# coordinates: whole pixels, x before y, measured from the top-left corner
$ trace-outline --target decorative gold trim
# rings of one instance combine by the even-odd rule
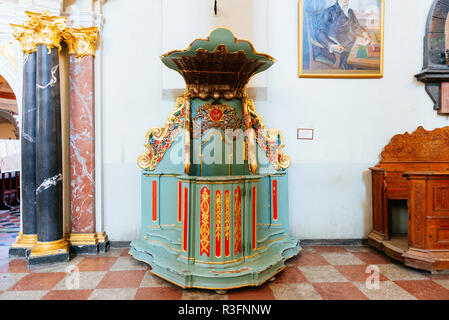
[[[245,259],[249,259],[253,258],[258,255],[260,254],[258,253],[256,253],[250,256],[241,257],[233,260],[225,261],[221,262],[203,261],[199,260],[195,260],[195,263],[209,264],[212,265],[221,265],[238,262],[239,261]]]
[[[242,192],[239,186],[235,189],[234,196],[235,196],[234,201],[235,199],[234,206],[234,254],[237,255],[237,254],[242,252],[242,231],[241,227],[242,203]]]
[[[96,245],[99,243],[97,233],[70,233],[68,238],[68,242],[72,245],[76,245],[80,246],[85,245]]]
[[[9,24],[12,28],[13,32],[12,33],[13,37],[18,41],[19,41],[22,47],[22,51],[28,54],[30,54],[37,51],[36,37],[36,33],[35,29],[25,24],[26,25]]]
[[[151,242],[163,245],[170,249],[171,250],[175,251],[176,252],[181,252],[181,250],[180,249],[176,249],[172,247],[165,243],[149,239],[147,236],[144,236],[144,239],[150,242]]]
[[[273,166],[278,171],[282,169],[288,169],[291,164],[291,158],[287,155],[282,152],[282,151],[285,146],[282,133],[279,129],[270,129],[265,133],[266,129],[261,116],[256,110],[255,106],[254,101],[246,96],[244,100],[245,110],[247,107],[247,110],[251,124],[252,129],[256,130],[256,139],[259,146],[266,153],[268,158]],[[268,142],[273,142],[277,140],[275,139],[279,139],[279,146],[276,151],[276,154],[274,155],[275,159],[270,159],[270,155],[266,148],[262,142],[264,140]]]
[[[140,155],[138,159],[138,164],[141,169],[148,169],[151,171],[153,171],[162,159],[169,146],[166,146],[165,150],[159,150],[155,147],[150,144],[150,140],[152,137],[155,141],[159,142],[167,138],[172,131],[171,125],[174,123],[181,125],[181,128],[184,120],[181,118],[182,112],[180,116],[178,113],[183,111],[186,107],[186,103],[187,99],[184,97],[179,97],[176,102],[175,108],[170,114],[166,123],[165,124],[164,128],[157,127],[149,130],[146,134],[145,142],[145,146],[148,150],[147,153]],[[180,132],[175,132],[174,136],[172,137],[173,141]]]
[[[247,151],[246,153],[248,161],[248,167],[249,171],[253,174],[257,174],[258,166],[256,154],[256,143],[255,145],[256,138],[256,134],[252,125],[251,117],[250,112],[249,105],[252,100],[250,100],[245,92],[243,100],[242,108],[243,118],[244,131],[246,136],[246,141]]]
[[[90,27],[86,28],[82,27],[76,27],[74,28],[68,28],[63,32],[63,36],[64,40],[67,44],[69,49],[69,55],[76,55],[78,59],[80,59],[88,55],[95,56],[96,45],[98,38],[98,27]]]
[[[37,241],[37,234],[28,235],[28,234],[25,235],[21,232],[20,231],[16,238],[16,242],[11,245],[12,248],[22,248],[31,249],[36,245]]]
[[[37,13],[28,11],[25,11],[29,18],[25,25],[32,27],[35,31],[35,35],[34,37],[36,45],[46,45],[50,54],[52,48],[58,48],[58,52],[60,52],[62,48],[60,44],[63,36],[63,32],[66,28],[66,24],[68,19],[64,17],[55,16],[51,16],[49,11],[45,11],[41,13]]]
[[[40,242],[38,241],[37,243],[33,248],[30,255],[31,257],[35,257],[51,255],[67,253],[68,251],[68,244],[67,239],[63,238],[61,239],[56,241],[44,242]]]
[[[105,232],[100,232],[98,233],[98,232],[96,233],[97,237],[99,243],[104,243],[108,241],[108,237]]]
[[[186,183],[200,184],[209,185],[217,185],[230,184],[234,184],[247,182],[250,180],[243,180],[243,179],[241,180],[222,181],[203,181],[185,180],[179,180]],[[249,181],[253,182],[257,182],[261,180],[259,179],[252,179]]]
[[[230,236],[231,228],[231,205],[230,201],[231,201],[230,191],[226,189],[225,194],[225,211],[224,215],[225,225],[225,256],[228,257],[230,256],[231,246]]]
[[[218,26],[211,30],[207,38],[206,39],[202,38],[198,38],[193,41],[188,47],[187,49],[181,50],[172,50],[162,55],[161,58],[167,57],[168,56],[174,53],[183,53],[188,52],[197,41],[202,41],[209,42],[210,40],[210,34],[214,32],[217,29],[226,29],[232,33],[234,37],[234,43],[244,42],[248,44],[250,47],[252,52],[256,55],[262,56],[266,58],[271,61],[275,62],[277,60],[276,59],[265,53],[260,53],[256,51],[253,45],[250,41],[243,39],[237,39],[235,32],[231,29],[227,27],[222,26]]]
[[[280,238],[276,239],[274,239],[269,241],[264,245],[261,247],[257,248],[257,250],[259,250],[263,249],[269,245],[267,244],[273,243],[271,242],[276,242],[287,238],[287,235],[284,236]]]
[[[185,146],[184,171],[187,176],[190,172],[191,162],[191,150],[190,152],[191,143],[191,99],[188,91],[187,90],[184,97],[185,105],[185,109],[184,113],[185,119],[184,118],[185,129],[185,133],[184,140]]]
[[[210,192],[205,186],[201,191],[201,202],[200,207],[201,211],[200,222],[200,257],[204,252],[209,258],[210,254]]]

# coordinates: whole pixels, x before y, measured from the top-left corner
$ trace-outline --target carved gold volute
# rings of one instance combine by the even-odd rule
[[[75,55],[80,59],[85,56],[92,55],[90,56],[95,56],[96,45],[98,37],[98,27],[90,27],[86,28],[82,27],[77,27],[75,28],[68,28],[63,32],[63,37],[68,46],[69,50],[69,54]]]
[[[20,42],[22,47],[23,51],[29,54],[37,51],[36,37],[34,28],[30,27],[31,26],[23,25],[11,24],[13,31],[12,33],[14,38]]]
[[[49,12],[45,11],[41,13],[36,13],[28,11],[24,12],[29,16],[29,20],[25,24],[25,26],[34,29],[34,40],[36,45],[46,45],[50,53],[52,48],[58,48],[59,52],[61,49],[61,43],[63,32],[66,28],[67,18],[55,16],[51,16]]]

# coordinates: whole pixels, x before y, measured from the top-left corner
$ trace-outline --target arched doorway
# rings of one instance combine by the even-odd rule
[[[14,238],[20,227],[20,143],[19,124],[18,126],[19,113],[17,100],[13,90],[5,78],[0,75],[0,242],[6,238]]]

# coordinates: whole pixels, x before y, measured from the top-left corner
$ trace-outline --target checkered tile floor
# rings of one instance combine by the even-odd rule
[[[7,211],[4,213],[0,214],[0,232],[5,230],[12,231],[19,231],[20,229],[20,211],[13,211],[9,212]]]
[[[352,300],[373,299],[385,300],[390,299],[440,299],[449,300],[449,275],[433,275],[401,266],[378,252],[366,247],[332,247],[306,246],[300,256],[288,261],[286,269],[277,276],[275,280],[257,288],[246,288],[231,290],[225,295],[218,295],[213,292],[204,290],[183,290],[151,274],[148,266],[131,258],[128,254],[128,249],[113,249],[104,256],[77,256],[68,263],[28,270],[25,260],[7,260],[8,248],[4,246],[0,248],[0,299],[19,299],[23,300],[46,299],[71,299],[75,300],[92,299],[103,300],[116,299],[176,300],[180,299],[193,300],[218,299],[243,300],[255,300],[348,299]],[[378,288],[369,288],[366,283],[369,276],[366,271],[370,265],[376,266],[380,271]],[[70,271],[79,270],[79,277]]]

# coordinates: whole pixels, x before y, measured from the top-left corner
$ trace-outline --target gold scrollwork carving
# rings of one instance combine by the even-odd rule
[[[200,228],[200,257],[204,252],[209,258],[210,254],[210,192],[205,186],[201,192],[201,205]]]
[[[246,96],[245,99],[245,103],[248,110],[249,115],[251,119],[251,126],[256,132],[256,137],[257,143],[262,150],[264,150],[270,162],[276,170],[287,169],[291,166],[291,158],[287,155],[282,152],[282,151],[285,146],[283,139],[283,135],[279,129],[266,129],[262,118],[255,108],[254,101]]]
[[[30,27],[31,26],[24,25],[10,24],[12,28],[13,32],[12,33],[13,37],[18,41],[19,41],[22,47],[22,51],[28,54],[30,54],[37,51],[37,45],[35,39],[36,37],[34,28]]]
[[[74,28],[68,28],[63,32],[63,36],[64,40],[67,44],[69,49],[69,54],[76,55],[78,59],[80,59],[88,55],[95,56],[96,45],[98,38],[98,27],[90,27],[86,28],[82,27],[76,27]]]
[[[27,11],[24,12],[29,16],[29,20],[25,24],[25,26],[33,28],[35,32],[34,36],[34,40],[37,45],[46,45],[50,54],[52,48],[58,48],[58,52],[60,52],[62,48],[60,44],[63,36],[63,32],[66,28],[67,18],[56,16],[51,16],[49,11],[45,11],[41,13],[38,13]]]
[[[147,153],[140,155],[138,159],[138,164],[140,168],[145,169],[154,170],[183,128],[186,97],[178,97],[175,108],[170,114],[164,128],[157,127],[149,130],[146,135],[145,146],[148,150]]]

